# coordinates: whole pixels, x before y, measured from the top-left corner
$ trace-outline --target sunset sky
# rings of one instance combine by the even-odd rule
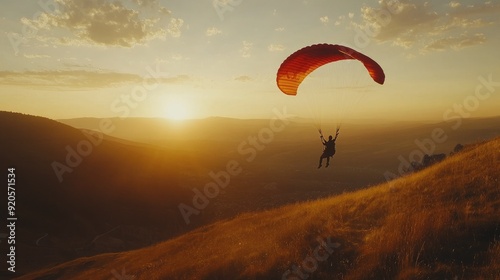
[[[215,116],[242,118],[266,118],[272,116],[273,108],[287,107],[288,113],[307,118],[320,105],[324,116],[335,116],[331,111],[341,101],[339,91],[363,91],[358,102],[351,106],[349,117],[364,119],[443,120],[443,115],[459,110],[456,104],[463,105],[462,111],[473,117],[498,116],[500,105],[500,1],[417,1],[249,0],[113,0],[2,1],[0,13],[0,109],[56,118],[95,117],[145,117],[200,118]],[[381,86],[372,82],[363,67],[344,65],[337,76],[333,67],[313,73],[304,83],[296,97],[283,95],[276,86],[276,73],[282,61],[290,54],[303,47],[319,43],[343,44],[370,56],[382,66],[386,75],[385,84]],[[336,87],[332,94],[316,95],[321,100],[312,102],[314,93],[331,86]]]

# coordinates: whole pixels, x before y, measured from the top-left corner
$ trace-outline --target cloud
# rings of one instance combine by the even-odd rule
[[[50,58],[50,56],[49,55],[45,55],[29,54],[23,54],[23,58],[24,57],[28,59],[35,59],[46,58]]]
[[[138,82],[141,82],[141,77],[133,74],[110,72],[103,72],[80,70],[68,70],[66,71],[27,71],[23,72],[3,71],[0,72],[0,85],[40,86],[57,87],[86,88],[96,88],[114,86],[122,84]]]
[[[251,77],[246,75],[242,75],[242,76],[235,77],[234,80],[242,82],[246,82],[251,81],[254,79],[252,78]]]
[[[417,35],[428,31],[436,24],[439,17],[437,13],[430,11],[424,3],[414,4],[399,2],[397,8],[390,8],[387,0],[380,0],[380,6],[375,8],[366,6],[361,9],[361,14],[363,21],[358,27],[365,30],[371,30],[372,35],[376,40],[383,41],[391,40],[399,37],[405,41],[409,38],[417,39]],[[390,13],[391,9],[396,13]]]
[[[461,5],[461,3],[453,1],[450,1],[448,5],[452,8],[460,7]]]
[[[172,60],[180,61],[181,60],[186,59],[183,55],[179,54],[173,54],[171,57]]]
[[[435,8],[429,2],[404,0],[400,1],[386,0],[380,0],[378,6],[373,7],[365,6],[361,8],[361,21],[351,20],[350,26],[376,42],[383,43],[389,42],[393,45],[409,49],[441,50],[443,48],[461,49],[466,46],[480,45],[486,41],[486,36],[482,33],[478,37],[479,31],[472,32],[493,23],[487,20],[487,15],[500,11],[500,4],[489,2],[471,5],[463,5],[457,1],[453,1]],[[476,33],[476,35],[460,35],[467,33]]]
[[[242,57],[247,58],[251,56],[251,52],[253,45],[253,43],[246,41],[244,41],[242,42],[243,46],[240,50]]]
[[[339,26],[340,25],[344,22],[345,22],[346,17],[344,15],[340,15],[336,21],[334,23],[335,26]],[[350,16],[353,13],[349,13]]]
[[[148,84],[157,83],[169,84],[176,83],[181,83],[191,79],[186,75],[180,75],[169,77],[159,77],[151,78],[150,76],[144,77],[135,74],[114,72],[82,70],[62,70],[60,71],[50,70],[48,71],[26,71],[22,72],[8,71],[0,71],[0,85],[26,86],[56,88],[71,88],[90,89],[111,87],[115,87],[130,84],[144,83],[145,79]]]
[[[497,1],[488,1],[483,3],[469,5],[451,4],[449,5],[453,8],[450,12],[450,16],[458,16],[467,17],[476,15],[480,15],[491,14],[500,12],[500,3]]]
[[[214,36],[222,33],[222,31],[221,30],[216,28],[217,27],[207,28],[205,35],[206,33],[206,36]]]
[[[283,45],[279,44],[271,44],[268,46],[268,50],[271,52],[274,52],[281,51],[285,50],[285,47]]]
[[[328,24],[329,20],[328,16],[322,16],[324,17],[320,17],[320,21],[325,25]]]
[[[180,37],[181,35],[181,27],[182,27],[184,22],[182,19],[176,18],[172,18],[167,28],[167,33],[171,35],[173,37]]]
[[[159,0],[132,0],[132,2],[141,7],[149,8],[153,10],[157,10],[161,13],[165,15],[169,15],[172,13],[167,8],[160,5]]]
[[[168,84],[177,84],[192,80],[192,79],[190,76],[186,75],[176,75],[178,76],[168,77],[162,77],[155,79],[150,79],[159,83]]]
[[[424,47],[424,51],[442,51],[446,50],[450,48],[456,50],[462,49],[466,47],[482,44],[486,43],[486,36],[480,33],[479,34],[469,35],[464,34],[459,36],[442,38],[436,40],[429,44]]]
[[[75,44],[89,44],[115,46],[130,47],[137,44],[142,44],[155,38],[165,38],[168,33],[175,38],[181,35],[180,29],[183,23],[182,19],[171,19],[167,29],[161,21],[165,14],[171,14],[166,8],[161,6],[157,0],[131,0],[137,5],[136,10],[120,1],[104,0],[58,0],[58,11],[53,13],[43,13],[35,19],[22,18],[21,23],[49,34],[44,36],[37,36],[41,39],[53,43],[70,45]],[[149,9],[148,13],[144,12],[145,7]],[[162,16],[152,15],[159,12]],[[66,34],[60,37],[55,34]],[[69,30],[72,35],[67,35]],[[150,18],[145,16],[150,14]]]
[[[276,32],[281,32],[285,30],[285,28],[283,27],[278,27],[274,29]]]

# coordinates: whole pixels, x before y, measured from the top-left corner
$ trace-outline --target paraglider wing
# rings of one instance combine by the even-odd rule
[[[300,49],[288,57],[281,65],[277,73],[277,85],[282,92],[288,95],[296,95],[298,87],[301,83],[311,72],[325,64],[341,60],[352,59],[362,62],[374,81],[380,84],[384,84],[385,75],[379,64],[372,59],[365,55],[345,46],[328,44],[317,44]]]

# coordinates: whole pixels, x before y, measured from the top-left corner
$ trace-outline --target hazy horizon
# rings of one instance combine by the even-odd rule
[[[137,119],[164,120],[167,122],[177,124],[181,126],[185,123],[192,121],[200,121],[214,119],[241,120],[242,121],[267,121],[273,118],[272,117],[252,118],[243,118],[227,116],[211,116],[196,118],[179,119],[163,117],[139,117],[141,116],[122,118],[116,116],[104,117],[82,116],[83,117],[65,118],[57,118],[53,120],[64,122],[65,121],[88,119],[96,119],[100,120],[103,119],[120,120]],[[441,119],[404,119],[400,120],[387,118],[387,119],[380,118],[376,119],[364,118],[352,118],[350,119],[346,119],[342,121],[341,125],[344,126],[351,124],[377,124],[381,125],[394,124],[436,124],[446,122]],[[313,118],[295,117],[291,117],[290,120],[315,127],[315,121]],[[467,119],[474,120],[500,119],[500,114],[496,114],[498,115],[476,117],[464,118]],[[322,119],[322,125],[335,126],[339,123],[336,119],[332,118],[332,119]],[[46,117],[45,115],[40,117]]]

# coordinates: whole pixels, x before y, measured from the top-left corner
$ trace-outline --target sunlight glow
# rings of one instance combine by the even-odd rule
[[[167,104],[164,113],[165,118],[175,120],[182,120],[186,119],[190,117],[190,113],[189,104],[188,105],[185,101],[178,99],[172,99],[168,101],[167,100]]]

